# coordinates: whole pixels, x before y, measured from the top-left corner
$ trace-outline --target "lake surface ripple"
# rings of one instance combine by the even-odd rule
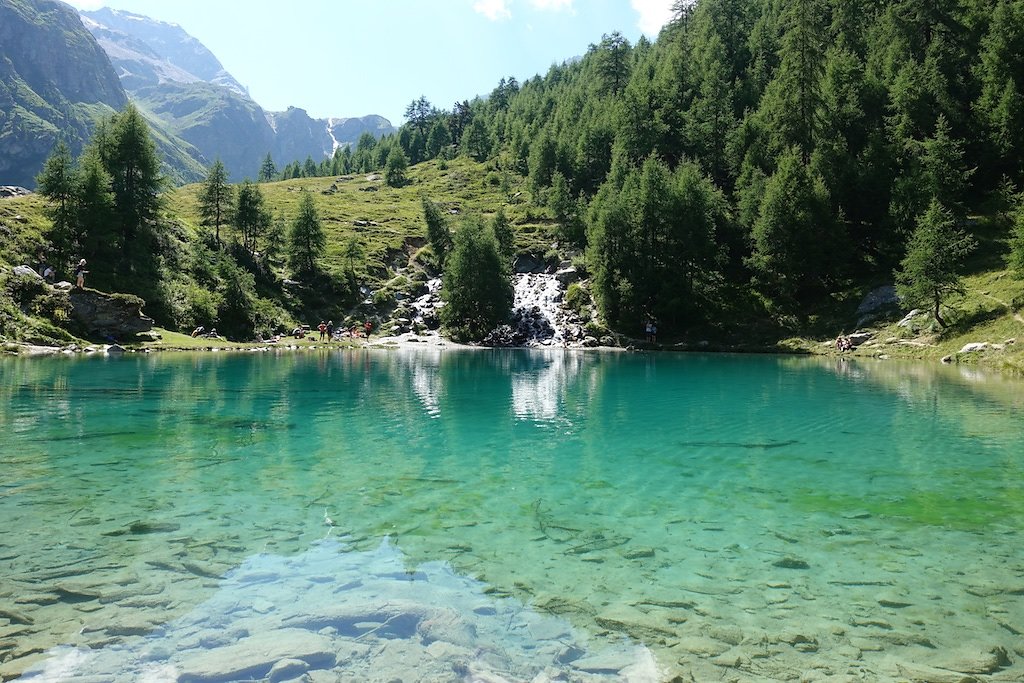
[[[42,681],[527,681],[783,681],[1024,680],[1024,383],[953,368],[780,357],[431,349],[264,354],[132,355],[122,358],[0,359],[0,678]]]

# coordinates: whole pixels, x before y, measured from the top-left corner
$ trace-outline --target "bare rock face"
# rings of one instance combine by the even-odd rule
[[[122,339],[129,338],[140,332],[146,332],[152,329],[154,321],[141,312],[145,303],[143,299],[132,295],[122,294],[109,294],[90,289],[79,289],[75,288],[70,291],[73,317],[88,334],[100,336],[106,338]]]

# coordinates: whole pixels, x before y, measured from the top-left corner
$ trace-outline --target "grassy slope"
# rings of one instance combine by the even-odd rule
[[[380,285],[388,265],[392,265],[406,249],[407,237],[426,238],[420,199],[424,195],[461,214],[476,212],[488,217],[503,206],[516,228],[518,251],[544,254],[555,240],[555,226],[545,210],[529,206],[523,180],[511,174],[503,191],[500,175],[486,166],[458,158],[442,171],[435,160],[410,168],[408,185],[395,190],[360,173],[343,180],[334,177],[291,180],[261,185],[268,206],[275,215],[282,210],[288,221],[295,215],[303,188],[313,193],[329,241],[325,266],[336,273],[347,267],[340,252],[348,237],[356,235],[366,250],[365,263],[355,265],[360,278]],[[1005,230],[984,221],[977,228],[980,246],[966,279],[967,295],[950,302],[957,312],[949,317],[953,323],[948,330],[922,329],[916,332],[891,324],[875,326],[876,343],[858,349],[854,355],[937,360],[957,353],[968,342],[1002,343],[1011,338],[1021,341],[1004,349],[958,355],[958,362],[984,365],[1024,373],[1024,285],[1006,270],[1002,256],[1006,251]],[[33,262],[47,224],[40,197],[31,197],[0,201],[0,262],[10,265]],[[817,353],[832,353],[831,341],[838,332],[853,329],[855,300],[843,324],[808,337],[785,340],[780,347]],[[192,184],[167,193],[166,211],[195,227],[199,223],[196,197],[200,186]],[[188,346],[188,342],[181,341],[167,346]],[[369,222],[367,226],[355,226],[356,221]],[[457,227],[458,216],[451,217]]]
[[[517,248],[522,252],[531,252],[541,255],[549,249],[554,239],[555,226],[544,209],[529,206],[525,198],[525,180],[513,174],[509,176],[507,192],[502,191],[497,173],[488,173],[486,165],[461,158],[450,162],[445,171],[434,160],[409,168],[407,185],[391,189],[380,180],[368,181],[368,174],[355,174],[344,180],[334,177],[297,179],[260,185],[267,206],[275,217],[282,210],[288,222],[296,215],[302,190],[307,190],[313,194],[327,237],[327,252],[324,265],[329,271],[340,272],[348,268],[342,256],[342,249],[348,239],[355,234],[364,248],[366,262],[363,268],[356,266],[356,272],[379,274],[391,256],[403,249],[408,237],[427,237],[420,196],[427,196],[447,209],[457,209],[461,215],[476,213],[490,218],[502,206],[517,230]],[[197,197],[200,185],[189,185],[168,194],[168,209],[192,225],[199,225]],[[452,225],[457,228],[459,217],[452,215]],[[357,227],[356,221],[377,224]],[[510,196],[521,192],[521,197],[510,200]]]

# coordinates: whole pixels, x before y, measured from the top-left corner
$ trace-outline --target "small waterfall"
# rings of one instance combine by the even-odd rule
[[[563,284],[553,275],[537,273],[524,273],[515,275],[512,329],[515,333],[516,345],[539,346],[562,345],[566,342],[562,323],[564,318],[560,305],[564,296]]]
[[[514,299],[512,317],[509,324],[501,325],[489,334],[483,343],[490,346],[523,346],[534,347],[563,346],[581,346],[585,337],[582,322],[574,313],[563,309],[562,304],[566,287],[556,274],[532,273],[514,274]],[[444,304],[440,299],[441,281],[439,277],[426,282],[427,292],[415,298],[406,300],[404,316],[396,319],[399,324],[396,334],[402,334],[416,328],[431,330],[427,335],[435,335],[439,324],[438,313]]]

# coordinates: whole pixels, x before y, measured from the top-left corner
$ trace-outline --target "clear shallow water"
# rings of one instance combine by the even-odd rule
[[[561,352],[423,350],[264,355],[175,355],[0,362],[0,662],[3,676],[29,670],[29,679],[237,680],[268,675],[210,662],[250,661],[266,633],[327,680],[558,680],[654,680],[674,674],[742,680],[904,680],[928,666],[1018,681],[1024,671],[1024,446],[1024,384],[937,368],[785,358]]]

